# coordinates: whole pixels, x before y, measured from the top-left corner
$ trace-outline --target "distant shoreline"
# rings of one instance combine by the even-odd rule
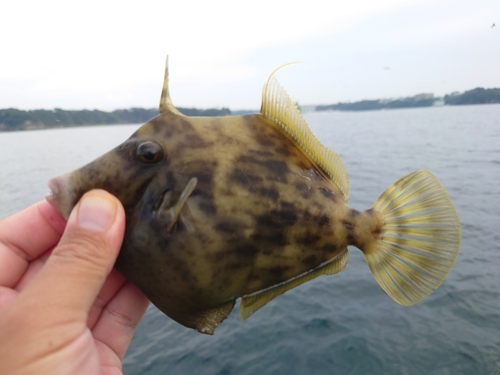
[[[350,103],[341,103],[326,105],[320,105],[315,107],[315,112],[332,110],[349,111],[359,111],[389,109],[410,108],[451,105],[464,105],[487,104],[493,104],[500,103],[500,89],[496,88],[489,89],[477,88],[465,92],[461,94],[456,92],[444,96],[443,98],[437,97],[430,93],[420,94],[410,97],[386,100],[366,100]]]
[[[158,109],[150,109],[136,108],[117,110],[110,112],[95,110],[64,110],[57,108],[53,110],[30,110],[26,111],[11,108],[7,109],[0,109],[0,132],[46,129],[71,127],[143,123],[158,115]],[[495,104],[500,103],[500,88],[487,89],[477,88],[463,93],[454,92],[441,98],[429,93],[421,94],[410,97],[395,99],[366,100],[348,103],[341,102],[327,105],[304,106],[304,112],[342,111],[364,111],[390,109],[417,108],[436,106],[444,106],[487,104]],[[240,110],[232,111],[227,108],[215,109],[177,108],[187,116],[216,116],[239,115],[258,113],[258,110]]]
[[[110,112],[95,110],[64,110],[57,108],[53,110],[29,110],[27,111],[10,108],[0,110],[0,132],[44,129],[87,126],[128,124],[143,123],[158,115],[159,112],[157,108],[153,109],[135,108],[117,110]],[[231,114],[230,110],[226,108],[214,109],[178,108],[178,110],[188,116],[223,116]]]

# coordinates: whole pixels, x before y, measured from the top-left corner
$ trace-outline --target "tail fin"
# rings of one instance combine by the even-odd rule
[[[420,170],[407,175],[388,188],[375,203],[372,208],[383,216],[384,220],[383,234],[377,245],[363,254],[377,282],[392,299],[402,305],[410,306],[425,298],[441,285],[453,265],[458,254],[461,240],[459,218],[452,202],[443,187],[431,173],[425,170]]]

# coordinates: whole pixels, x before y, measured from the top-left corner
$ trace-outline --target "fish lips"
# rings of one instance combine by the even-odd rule
[[[79,179],[79,175],[75,175],[76,172],[69,172],[50,179],[47,184],[50,190],[45,198],[64,218],[68,219],[73,208],[84,193],[94,188],[98,188],[106,190],[118,197],[124,205],[125,202],[120,198],[121,194],[118,192],[114,192],[101,184],[90,185],[85,187],[77,188],[80,184],[76,183]],[[170,204],[171,193],[169,189],[158,190],[154,185],[152,179],[149,179],[137,188],[137,192],[143,192],[137,195],[142,196],[138,204],[143,207],[141,211],[142,215],[147,211],[149,215],[158,210],[161,205],[163,209],[170,208]],[[137,207],[135,202],[129,202],[129,207]]]
[[[152,176],[139,185],[134,196],[140,199],[134,202],[129,199],[125,202],[121,199],[125,198],[118,192],[114,192],[126,207],[127,215],[135,216],[139,221],[146,222],[153,220],[163,221],[171,233],[176,222],[179,218],[182,207],[196,185],[197,180],[190,182],[191,189],[186,192],[184,199],[182,192],[176,191],[174,184],[170,183],[165,187],[162,179],[156,179]],[[53,178],[48,181],[49,192],[45,198],[64,218],[68,219],[73,208],[84,192],[96,188],[103,188],[109,191],[106,187],[99,184],[82,188],[74,189],[78,186],[79,174],[75,175],[75,172],[69,172]]]
[[[70,185],[70,173],[66,173],[51,179],[48,182],[48,186],[50,190],[45,198],[58,212],[62,214],[64,218],[68,219],[72,209],[74,205],[71,192]]]

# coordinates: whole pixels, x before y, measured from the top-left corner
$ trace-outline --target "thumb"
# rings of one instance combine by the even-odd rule
[[[92,190],[84,195],[73,209],[68,221],[64,234],[43,268],[31,284],[32,288],[27,294],[44,293],[45,308],[56,308],[59,314],[77,314],[71,316],[85,319],[88,312],[113,266],[122,243],[125,224],[125,215],[123,207],[117,198],[103,190]]]

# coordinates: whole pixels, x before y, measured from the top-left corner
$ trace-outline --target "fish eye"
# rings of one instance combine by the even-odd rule
[[[151,141],[147,141],[142,143],[137,147],[136,154],[141,161],[149,164],[156,163],[162,160],[164,155],[162,147],[156,143]]]

